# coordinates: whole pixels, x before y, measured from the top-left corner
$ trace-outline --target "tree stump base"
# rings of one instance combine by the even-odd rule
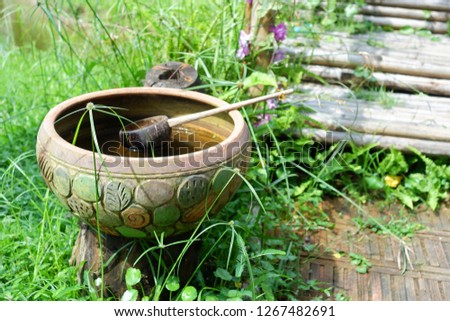
[[[98,287],[98,296],[120,298],[127,289],[125,275],[128,268],[133,267],[141,271],[141,285],[145,295],[149,294],[154,287],[155,271],[169,270],[175,264],[185,245],[184,243],[166,247],[156,252],[149,252],[143,255],[149,248],[157,244],[152,240],[144,240],[119,237],[111,235],[101,234],[101,244],[96,230],[84,223],[80,223],[80,231],[76,240],[69,263],[78,267],[77,279],[81,283],[89,282],[94,288],[95,280],[102,277],[102,264],[103,266],[103,276],[102,285]],[[184,268],[176,270],[181,284],[185,284],[193,273],[198,264],[201,242],[194,242],[189,248],[179,264]],[[170,238],[171,242],[185,239],[186,235]]]

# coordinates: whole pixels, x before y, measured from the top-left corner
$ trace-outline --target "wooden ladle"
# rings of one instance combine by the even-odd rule
[[[213,115],[223,112],[230,111],[245,106],[269,99],[275,98],[292,93],[294,89],[287,89],[289,90],[280,91],[275,93],[254,98],[228,105],[226,105],[200,112],[169,119],[168,117],[164,115],[154,116],[142,119],[128,125],[123,129],[121,129],[119,133],[121,140],[129,146],[135,147],[140,149],[145,148],[148,144],[153,142],[154,146],[160,146],[161,143],[165,141],[169,141],[172,127]]]

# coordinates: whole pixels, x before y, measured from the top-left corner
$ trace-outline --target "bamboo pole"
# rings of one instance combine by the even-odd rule
[[[425,52],[431,54],[445,55],[445,50],[450,47],[450,37],[446,36],[435,36],[431,37],[427,36],[409,35],[402,34],[398,32],[375,32],[364,34],[359,34],[351,35],[341,32],[327,32],[314,34],[314,38],[309,38],[298,36],[295,38],[288,38],[282,43],[296,45],[303,45],[305,41],[308,43],[317,43],[316,39],[320,39],[320,42],[331,41],[340,41],[351,44],[358,43],[372,44],[375,46],[382,46],[386,48],[391,48],[397,50],[409,50]],[[439,50],[443,50],[443,52],[439,52]]]
[[[450,0],[427,0],[423,1],[411,0],[366,0],[365,2],[369,4],[375,4],[389,6],[398,7],[411,8],[415,8],[425,10],[440,10],[450,12]]]
[[[427,12],[422,9],[415,9],[396,7],[389,7],[377,5],[363,5],[360,10],[360,13],[367,15],[378,16],[393,17],[414,19],[423,20],[434,21],[447,22],[450,18],[450,12],[434,11],[429,11]]]
[[[383,56],[371,54],[367,52],[351,53],[338,53],[327,51],[328,50],[303,48],[304,49],[297,52],[297,56],[303,56],[308,63],[312,64],[316,64],[334,67],[353,67],[363,66],[372,70],[399,74],[446,79],[450,79],[450,66],[444,65],[439,65],[431,63],[412,61],[406,61],[403,59],[399,59]]]
[[[446,111],[440,111],[432,113],[428,110],[421,108],[400,108],[402,101],[389,108],[381,106],[380,102],[370,102],[360,99],[353,99],[349,98],[336,100],[332,98],[318,97],[313,98],[309,97],[301,97],[304,95],[296,95],[288,100],[294,104],[300,103],[318,113],[327,114],[334,119],[348,121],[364,121],[369,120],[375,122],[398,122],[402,123],[407,122],[413,126],[430,127],[435,127],[443,130],[450,140],[450,108]]]
[[[450,43],[450,37],[444,36],[438,36],[439,41],[435,41],[435,37],[422,36],[418,35],[408,35],[397,32],[372,32],[374,33],[352,35],[351,38],[358,39],[365,41],[368,41],[369,39],[373,39],[384,42],[386,44],[391,44],[395,48],[399,47],[406,48],[410,48],[417,49],[418,47],[422,48],[426,48],[432,50],[436,47],[447,47]],[[344,33],[331,33],[334,34],[348,37],[348,35]]]
[[[387,74],[379,72],[372,72],[371,77],[374,83],[390,88],[411,92],[416,92],[418,91],[430,94],[445,96],[450,96],[450,80],[442,79],[437,79],[395,74]],[[367,80],[356,77],[353,70],[341,68],[332,68],[320,66],[305,66],[306,70],[325,79],[346,83],[360,83]],[[314,78],[306,76],[306,79],[313,80]]]
[[[363,43],[348,43],[341,41],[343,42],[322,42],[318,43],[310,42],[312,43],[305,42],[303,43],[305,47],[314,48],[314,50],[318,50],[331,52],[334,54],[351,54],[368,53],[371,55],[385,57],[389,59],[406,61],[407,60],[415,61],[417,64],[422,63],[431,63],[435,65],[439,65],[450,66],[450,55],[445,56],[443,51],[437,51],[433,54],[432,54],[418,50],[396,50],[391,48],[381,47],[383,48],[371,46]],[[292,52],[291,47],[292,42],[287,41],[281,48],[287,52]]]
[[[365,0],[365,5],[385,6],[391,8],[416,9],[414,10],[426,11],[424,10],[438,12],[442,11],[446,12],[450,12],[450,0],[426,0],[422,1],[414,0]],[[347,1],[340,1],[336,3],[336,7],[341,9],[345,8]],[[328,6],[328,0],[320,2],[320,7],[324,10],[326,10]],[[302,1],[305,2],[305,0]]]
[[[339,115],[331,115],[327,113],[316,112],[314,113],[309,113],[308,117],[318,122],[330,130],[335,130],[342,131],[349,130],[372,134],[414,138],[438,141],[445,141],[450,142],[450,130],[446,128],[421,125],[416,123],[410,123],[402,121],[390,120],[381,121],[379,120],[361,117],[347,117],[343,114]]]
[[[373,55],[384,56],[391,59],[412,60],[427,63],[439,64],[448,66],[450,63],[450,56],[446,52],[450,47],[446,47],[447,50],[438,50],[441,48],[436,48],[428,50],[425,48],[418,48],[410,49],[398,48],[390,43],[385,44],[383,43],[367,41],[363,41],[358,39],[335,37],[334,36],[326,37],[318,41],[313,39],[300,36],[295,37],[297,38],[286,39],[283,44],[282,48],[290,53],[292,47],[300,46],[328,51],[335,53],[351,53],[356,54],[360,52],[367,52]]]
[[[418,150],[423,153],[436,156],[450,156],[450,143],[438,141],[431,141],[419,139],[415,139],[399,137],[365,134],[350,132],[330,131],[318,129],[305,128],[301,130],[301,134],[312,138],[317,141],[325,142],[331,144],[341,141],[352,141],[358,145],[368,145],[376,143],[380,148],[388,148],[393,147],[404,152],[411,152],[410,147],[416,148]]]
[[[403,93],[391,92],[387,94],[396,102],[394,108],[399,109],[406,109],[412,112],[422,112],[440,116],[441,113],[448,115],[450,112],[450,99],[445,97],[441,97],[413,94],[414,95]],[[332,85],[322,86],[324,85],[313,83],[303,83],[294,88],[298,91],[302,92],[302,99],[309,99],[313,97],[328,99],[332,99],[336,101],[347,100],[355,100],[351,90],[347,87]],[[376,106],[380,104],[375,101],[365,101],[369,108],[377,108]],[[292,102],[298,98],[298,93],[287,97],[287,100]],[[360,93],[374,94],[371,92],[360,89]]]
[[[395,29],[399,29],[407,26],[418,29],[426,29],[431,31],[435,33],[444,34],[448,33],[448,28],[447,23],[440,22],[434,21],[425,21],[421,20],[400,18],[386,17],[371,16],[363,15],[355,15],[354,17],[355,21],[359,22],[363,22],[367,21],[377,25],[391,27]]]

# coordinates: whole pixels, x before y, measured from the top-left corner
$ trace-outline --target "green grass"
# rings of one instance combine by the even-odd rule
[[[195,1],[191,0],[173,1],[45,1],[41,9],[51,27],[50,48],[40,51],[30,44],[17,48],[4,39],[0,44],[1,159],[0,168],[0,300],[102,300],[93,283],[77,284],[76,269],[68,264],[78,229],[77,223],[49,191],[40,175],[34,153],[37,130],[47,111],[61,101],[87,92],[116,87],[141,86],[147,70],[153,65],[171,60],[187,62],[197,69],[209,94],[232,101],[247,98],[244,89],[262,81],[254,72],[254,57],[249,57],[245,64],[235,58],[240,29],[243,25],[244,2],[236,0]],[[344,197],[362,214],[357,224],[395,237],[402,244],[405,234],[411,238],[410,231],[400,230],[401,217],[398,224],[374,221],[361,210],[360,204],[372,199],[399,199],[412,209],[421,202],[437,207],[449,188],[450,170],[446,159],[428,159],[417,153],[405,156],[394,150],[378,150],[374,146],[358,147],[350,143],[325,146],[297,136],[292,129],[304,126],[305,120],[297,108],[284,103],[273,112],[276,116],[269,124],[255,128],[250,125],[255,148],[251,166],[237,195],[218,216],[206,221],[185,243],[185,251],[200,236],[203,242],[199,263],[186,288],[180,288],[177,273],[178,265],[166,266],[161,260],[153,275],[155,288],[147,293],[137,286],[140,280],[138,273],[131,269],[127,281],[132,299],[137,292],[146,299],[159,299],[164,291],[168,291],[172,300],[191,298],[230,300],[245,299],[267,300],[286,299],[294,300],[308,290],[320,290],[321,298],[330,298],[331,289],[312,280],[303,280],[297,268],[303,263],[300,254],[314,251],[297,231],[314,231],[334,228],[327,214],[317,209],[324,197]],[[272,67],[263,82],[283,81],[294,84],[300,70],[295,63]],[[387,175],[403,175],[407,184],[397,191],[385,185],[382,178]],[[158,243],[149,247],[149,253],[157,257],[165,249],[173,245],[170,240],[160,239]],[[263,110],[257,108],[248,108],[241,111],[251,125]],[[431,192],[424,185],[425,174],[436,182]],[[289,7],[279,20],[295,16]]]

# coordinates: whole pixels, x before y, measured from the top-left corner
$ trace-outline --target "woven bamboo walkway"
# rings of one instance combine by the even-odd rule
[[[301,270],[304,279],[314,279],[324,283],[323,287],[333,287],[333,294],[342,293],[352,300],[387,300],[391,301],[430,300],[437,301],[450,300],[450,210],[448,206],[441,209],[435,213],[429,210],[418,210],[413,220],[425,225],[426,229],[418,232],[408,245],[412,252],[410,256],[412,267],[408,264],[406,272],[402,274],[402,269],[398,267],[406,263],[401,253],[398,241],[390,237],[371,232],[366,229],[360,231],[352,219],[355,211],[343,200],[337,199],[323,204],[323,210],[330,215],[331,220],[335,223],[335,229],[320,232],[310,236],[312,244],[317,244],[316,258],[307,260]],[[348,253],[356,253],[362,255],[369,260],[372,265],[367,274],[356,273],[355,266],[351,265]],[[400,210],[395,206],[380,210],[378,205],[374,204],[364,207],[371,215],[380,217]],[[303,294],[302,299],[310,299],[318,294],[313,292]],[[348,255],[340,255],[336,253],[345,253]]]

